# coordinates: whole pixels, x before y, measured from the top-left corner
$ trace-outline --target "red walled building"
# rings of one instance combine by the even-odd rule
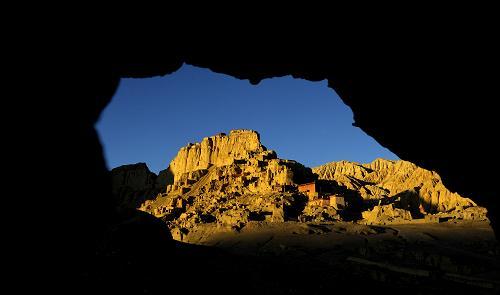
[[[311,183],[307,183],[298,185],[298,191],[305,194],[309,197],[310,200],[313,200],[317,195],[317,191],[316,182],[309,182]]]

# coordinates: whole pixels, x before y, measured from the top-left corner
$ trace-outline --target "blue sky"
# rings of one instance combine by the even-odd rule
[[[262,143],[269,149],[274,149],[280,158],[296,160],[310,167],[333,161],[346,160],[364,163],[369,162],[378,157],[390,159],[398,159],[393,153],[382,147],[360,129],[352,126],[353,118],[351,110],[344,104],[333,90],[327,87],[327,81],[313,82],[287,77],[267,79],[255,86],[246,81],[185,64],[180,70],[168,76],[143,79],[122,79],[113,99],[103,112],[96,127],[104,147],[108,168],[112,168],[126,164],[145,162],[153,173],[166,168],[177,153],[178,149],[190,142],[200,142],[202,138],[221,132],[229,133],[231,129],[253,129],[260,133]]]

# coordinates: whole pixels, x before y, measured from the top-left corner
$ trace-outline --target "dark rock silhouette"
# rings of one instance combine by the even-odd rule
[[[167,185],[173,182],[173,176],[169,168],[160,171],[158,175],[150,171],[145,163],[136,163],[138,164],[125,165],[115,168],[110,171],[112,180],[112,189],[114,198],[118,208],[125,208],[134,209],[139,207],[144,201],[154,199],[158,193],[164,191]]]

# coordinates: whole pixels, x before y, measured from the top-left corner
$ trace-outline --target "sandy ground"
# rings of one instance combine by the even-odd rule
[[[215,224],[202,224],[187,235],[182,241],[187,243],[217,247],[227,249],[235,253],[256,254],[272,251],[278,253],[285,251],[307,251],[313,249],[327,249],[340,247],[349,248],[363,247],[371,243],[398,241],[409,244],[414,243],[426,244],[445,247],[456,247],[457,249],[479,251],[477,247],[481,245],[487,248],[495,243],[495,236],[487,222],[465,222],[455,223],[451,222],[436,224],[412,224],[381,226],[372,226],[346,222],[316,223],[306,223],[292,222],[278,223],[250,222],[239,231],[217,227]],[[494,251],[493,249],[481,249]]]
[[[500,248],[488,223],[484,222],[449,222],[437,224],[413,224],[382,226],[370,226],[347,222],[325,223],[301,223],[295,222],[275,223],[251,222],[239,231],[219,228],[214,224],[203,224],[183,238],[182,243],[195,244],[223,250],[233,261],[238,261],[237,266],[229,262],[207,262],[207,265],[212,265],[213,271],[223,276],[228,272],[241,272],[246,276],[252,277],[258,287],[264,284],[268,290],[283,291],[283,286],[291,286],[288,293],[301,292],[321,293],[321,290],[350,289],[388,288],[392,291],[402,290],[410,287],[419,294],[470,294],[475,291],[484,294],[494,294],[500,290]],[[268,276],[275,276],[276,286],[270,285]],[[352,282],[363,282],[362,287]],[[339,280],[346,284],[338,285]]]

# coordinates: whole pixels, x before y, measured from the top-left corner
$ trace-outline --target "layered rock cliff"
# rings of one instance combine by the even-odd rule
[[[250,130],[231,130],[229,135],[222,133],[210,137],[206,137],[199,143],[190,144],[180,149],[177,155],[171,162],[169,167],[174,176],[174,182],[179,180],[182,175],[189,172],[206,169],[212,166],[218,167],[232,164],[234,160],[251,158],[256,154],[266,151],[265,147],[261,145],[259,135],[256,131]]]
[[[173,182],[166,187],[166,193],[181,195],[191,190],[191,195],[196,193],[192,188],[208,191],[214,190],[218,185],[225,192],[234,192],[245,193],[250,192],[259,193],[281,190],[281,186],[291,185],[299,179],[305,178],[312,179],[312,173],[302,165],[294,161],[278,159],[275,151],[269,150],[260,143],[260,135],[254,130],[231,130],[229,135],[222,133],[204,139],[199,143],[190,144],[180,149],[177,155],[171,162],[167,170],[173,174]],[[203,176],[206,183],[197,183]]]
[[[418,210],[430,213],[443,212],[447,212],[458,208],[476,206],[473,201],[450,191],[444,186],[439,175],[435,172],[426,170],[406,161],[393,161],[382,159],[377,159],[369,164],[360,164],[346,161],[334,162],[313,168],[313,172],[317,174],[320,180],[331,180],[348,189],[358,191],[361,197],[365,200],[375,200],[397,198],[404,199],[408,206],[423,207]]]
[[[314,175],[310,169],[295,161],[278,158],[276,152],[267,149],[261,144],[259,133],[251,130],[232,130],[229,135],[221,134],[205,138],[199,143],[190,144],[180,149],[177,155],[171,162],[167,170],[171,173],[172,180],[154,200],[145,201],[140,210],[169,220],[171,228],[186,231],[197,224],[211,221],[219,223],[224,226],[240,227],[242,220],[260,220],[285,221],[285,210],[288,216],[299,213],[289,209],[305,199],[291,192],[296,184],[314,180]]]

